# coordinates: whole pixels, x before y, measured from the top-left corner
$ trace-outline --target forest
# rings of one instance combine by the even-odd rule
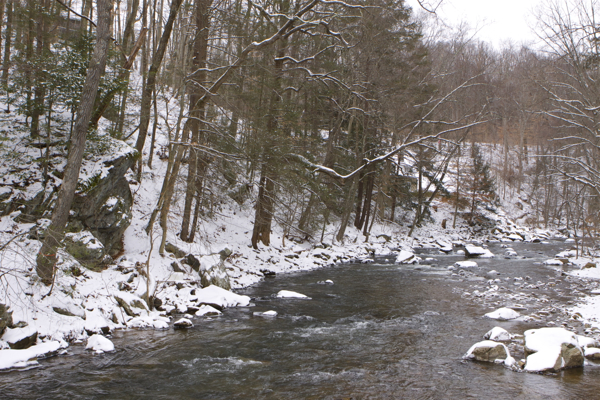
[[[194,242],[199,228],[224,193],[241,202],[250,197],[255,203],[254,229],[248,239],[253,247],[270,244],[273,224],[281,226],[286,237],[314,238],[328,221],[339,220],[336,239],[340,242],[349,223],[368,236],[374,222],[404,220],[413,227],[425,223],[433,200],[451,203],[475,224],[478,204],[523,195],[532,208],[525,222],[533,226],[564,227],[589,235],[596,228],[598,205],[597,62],[598,53],[593,2],[549,3],[539,17],[543,51],[510,45],[500,50],[471,38],[467,30],[424,35],[423,26],[432,23],[421,9],[417,15],[401,1],[356,2],[332,1],[289,2],[146,0],[101,2],[95,7],[92,1],[4,1],[0,5],[2,25],[2,85],[7,108],[24,117],[31,144],[41,149],[33,168],[41,169],[41,183],[46,192],[58,192],[50,229],[41,254],[54,254],[64,231],[86,141],[105,141],[104,135],[131,143],[138,153],[133,169],[139,182],[159,158],[168,160],[159,200],[146,228],[164,231],[159,251],[164,252],[167,229],[175,229],[183,242]],[[477,162],[448,188],[446,173],[465,151]],[[38,256],[38,273],[49,283],[54,260]],[[170,104],[177,104],[177,115],[169,120],[159,112]],[[497,156],[494,161],[477,150],[482,144]],[[56,159],[65,157],[65,143],[70,159],[65,167]],[[177,213],[176,226],[169,227],[171,214]],[[166,135],[166,142],[157,143],[159,133]],[[97,83],[89,82],[94,67]],[[54,164],[64,169],[53,173]]]

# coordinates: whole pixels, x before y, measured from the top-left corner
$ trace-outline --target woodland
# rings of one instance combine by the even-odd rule
[[[600,107],[597,2],[549,1],[539,14],[537,32],[543,44],[539,49],[509,44],[500,50],[475,39],[468,29],[442,30],[426,4],[414,11],[401,0],[342,1],[338,0],[170,0],[0,0],[1,52],[0,94],[8,112],[15,112],[25,120],[23,140],[41,153],[30,167],[40,172],[39,184],[53,197],[38,215],[50,219],[36,263],[36,271],[44,284],[52,285],[55,264],[75,194],[94,185],[94,178],[83,180],[80,175],[81,161],[89,156],[89,145],[102,148],[107,136],[135,147],[134,179],[140,183],[161,159],[168,163],[159,200],[145,222],[147,232],[163,232],[158,251],[163,255],[169,229],[184,242],[198,241],[200,226],[214,216],[216,205],[224,195],[239,203],[254,202],[253,228],[246,239],[253,248],[270,245],[273,225],[282,227],[285,239],[318,239],[328,223],[337,223],[336,241],[343,242],[346,229],[352,225],[368,237],[375,221],[403,223],[413,229],[429,222],[432,202],[440,201],[454,208],[454,225],[458,216],[474,226],[485,223],[479,212],[507,200],[528,211],[521,222],[534,227],[563,228],[592,237],[597,227],[600,183],[598,113]],[[176,123],[160,114],[168,104],[177,104]],[[13,196],[4,203],[20,204]],[[4,206],[5,216],[16,209]]]

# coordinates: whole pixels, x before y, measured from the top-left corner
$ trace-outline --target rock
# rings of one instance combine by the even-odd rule
[[[0,304],[0,337],[1,337],[5,330],[5,329],[10,327],[13,325],[12,312],[13,311],[8,311],[9,307],[3,304]]]
[[[414,253],[404,250],[402,250],[397,254],[395,262],[397,263],[406,264],[419,263],[417,262],[421,259],[417,258]]]
[[[519,317],[520,315],[519,313],[509,308],[504,307],[489,313],[485,313],[485,317],[492,319],[501,320],[509,320],[514,319]]]
[[[472,261],[458,261],[460,262],[456,262],[455,265],[456,267],[465,268],[474,268],[478,267],[478,264],[476,262]]]
[[[105,337],[101,335],[96,334],[89,337],[87,341],[86,350],[91,350],[97,353],[110,352],[115,350],[114,344],[110,340]]]
[[[554,372],[566,368],[578,367],[583,366],[584,360],[583,352],[578,341],[577,335],[562,328],[542,328],[525,331],[525,345],[524,350],[526,357],[526,363],[524,369],[531,372]]]
[[[196,316],[215,316],[220,315],[223,313],[221,311],[214,307],[207,305],[202,305],[195,313]]]
[[[125,230],[131,223],[132,213],[133,197],[127,180],[124,176],[135,162],[137,152],[131,148],[124,148],[124,143],[115,141],[115,146],[119,146],[122,150],[117,153],[118,157],[112,160],[105,161],[101,172],[89,180],[87,185],[76,193],[73,202],[71,220],[77,220],[98,239],[102,242],[108,254],[112,256],[120,252],[123,246],[122,237]]]
[[[184,258],[183,262],[191,266],[191,267],[194,271],[199,272],[201,265],[200,261],[193,254],[189,254]]]
[[[102,333],[107,334],[111,332],[110,323],[104,316],[100,310],[97,308],[91,311],[86,310],[85,313],[86,315],[84,328],[89,335],[97,333]]]
[[[282,290],[277,293],[276,297],[279,298],[292,298],[305,299],[309,299],[311,298],[303,294],[297,292],[285,290]]]
[[[193,326],[193,324],[189,319],[185,318],[180,318],[182,319],[177,320],[173,325],[175,329],[182,329],[189,328]]]
[[[8,343],[11,349],[26,349],[36,344],[37,340],[38,334],[37,330],[29,326],[21,328],[7,328],[3,336],[2,335],[2,340]]]
[[[262,312],[254,312],[253,315],[256,316],[264,317],[269,318],[273,318],[277,317],[278,313],[277,312],[273,310],[268,310],[270,311]]]
[[[600,349],[598,348],[594,348],[590,347],[584,349],[584,355],[587,359],[596,361],[600,360]]]
[[[471,245],[465,245],[465,255],[468,257],[473,257],[490,258],[494,257],[493,253],[492,253],[487,249],[482,248],[482,247]]]
[[[107,255],[104,245],[89,231],[84,231],[77,233],[70,233],[66,234],[64,240],[65,250],[75,258],[82,265],[89,269],[97,272],[102,270],[112,261],[111,257]]]
[[[171,263],[171,266],[173,270],[173,272],[180,273],[184,273],[187,271],[184,271],[180,264],[176,261],[175,261]]]
[[[166,242],[165,247],[165,251],[166,251],[172,254],[177,258],[181,258],[185,257],[187,253],[184,251],[180,249],[175,245],[169,242]]]
[[[220,254],[218,259],[215,255],[202,257],[203,264],[207,266],[200,269],[201,283],[202,287],[207,287],[211,285],[217,286],[226,290],[230,290],[231,288],[230,280],[225,267],[225,260],[228,256],[227,253]],[[228,254],[231,254],[230,250]]]
[[[596,263],[588,262],[582,267],[582,269],[595,268],[597,267]]]
[[[465,359],[471,359],[479,361],[490,362],[494,362],[497,360],[506,360],[510,355],[509,351],[504,344],[495,342],[490,340],[479,342],[472,346],[463,357]]]
[[[561,266],[563,265],[563,262],[561,260],[557,259],[551,259],[543,262],[544,265],[548,265]]]
[[[485,340],[500,341],[508,341],[512,339],[512,335],[509,333],[504,329],[500,327],[494,327],[493,329],[489,331],[483,336]]]
[[[124,292],[119,292],[119,295],[114,295],[114,297],[117,302],[124,310],[126,314],[132,317],[136,317],[141,315],[143,313],[148,311],[146,304],[143,300],[136,296],[132,294]]]

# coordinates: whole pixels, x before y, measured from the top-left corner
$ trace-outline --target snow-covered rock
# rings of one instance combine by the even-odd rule
[[[193,324],[190,319],[184,318],[182,318],[174,322],[173,326],[175,327],[173,328],[189,328],[193,326]]]
[[[250,296],[239,295],[214,285],[212,285],[205,288],[195,290],[198,305],[204,303],[209,304],[215,304],[223,308],[227,307],[246,306],[250,304]]]
[[[491,312],[487,313],[486,312],[485,317],[492,319],[501,320],[511,320],[519,317],[521,315],[520,314],[512,309],[505,307],[504,307]]]
[[[33,326],[27,326],[22,328],[7,328],[3,336],[2,335],[2,340],[8,343],[11,349],[25,349],[35,345],[37,340],[38,332]]]
[[[561,260],[555,259],[550,259],[543,262],[544,265],[561,266],[563,265],[563,262]]]
[[[115,350],[114,344],[107,338],[98,334],[96,334],[89,337],[86,346],[86,350],[91,350],[97,353],[110,352]]]
[[[512,335],[504,329],[500,327],[495,327],[489,331],[483,336],[485,340],[500,341],[508,341],[512,339]]]
[[[277,293],[276,297],[279,298],[290,298],[305,299],[309,299],[311,298],[303,294],[297,292],[286,290],[282,290]]]
[[[474,261],[459,261],[455,263],[456,268],[457,267],[464,268],[474,268],[478,267],[478,264]]]
[[[277,317],[278,313],[277,312],[273,310],[268,310],[270,311],[260,312],[256,312],[252,314],[255,316],[257,316],[269,318],[273,318]]]
[[[418,256],[417,258],[414,253],[404,250],[402,250],[397,254],[395,263],[405,264],[416,263],[420,260]]]
[[[195,314],[197,316],[213,316],[220,315],[223,313],[210,305],[203,304],[198,310]]]
[[[64,345],[57,341],[49,341],[51,342],[42,343],[22,350],[12,349],[0,350],[0,369],[17,368],[21,368],[37,364],[37,359],[47,357],[55,354]]]
[[[471,359],[479,361],[490,362],[494,362],[497,360],[505,360],[510,356],[510,352],[504,344],[500,343],[490,340],[485,340],[477,343],[472,346],[463,357],[465,359]]]
[[[562,328],[543,328],[529,330],[524,332],[526,362],[524,369],[530,372],[535,372],[556,371],[567,368],[583,366],[584,360],[583,353],[578,340],[577,335]]]
[[[468,244],[469,245],[465,245],[465,254],[469,257],[491,258],[493,258],[494,254],[489,250],[482,247]]]

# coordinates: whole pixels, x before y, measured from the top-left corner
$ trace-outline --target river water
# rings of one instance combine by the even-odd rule
[[[435,257],[434,266],[403,266],[379,260],[370,264],[347,264],[315,271],[277,276],[240,292],[255,298],[253,307],[227,309],[221,317],[197,319],[193,328],[185,330],[115,332],[112,339],[117,349],[114,353],[94,355],[77,345],[69,347],[68,354],[43,360],[38,368],[0,373],[0,398],[202,399],[559,399],[597,398],[600,388],[600,367],[590,366],[550,375],[517,373],[498,365],[461,360],[462,355],[490,329],[498,324],[514,334],[541,325],[531,322],[496,322],[481,317],[492,308],[460,295],[480,282],[480,278],[463,279],[449,276],[446,267],[463,258],[455,255],[443,255],[431,249],[422,253]],[[527,275],[534,281],[560,277],[560,273],[539,264],[567,245],[516,244],[512,247],[526,259],[506,260],[501,257],[478,261],[481,267],[473,272],[483,277],[491,268],[499,271],[502,278]],[[312,300],[278,299],[271,296],[283,289],[296,291],[310,296]],[[559,294],[550,294],[554,301],[568,301],[569,295],[566,289]],[[278,318],[265,318],[254,314],[269,310],[278,311]],[[504,251],[494,244],[490,249],[500,255]],[[318,284],[328,279],[333,280],[333,285]]]

